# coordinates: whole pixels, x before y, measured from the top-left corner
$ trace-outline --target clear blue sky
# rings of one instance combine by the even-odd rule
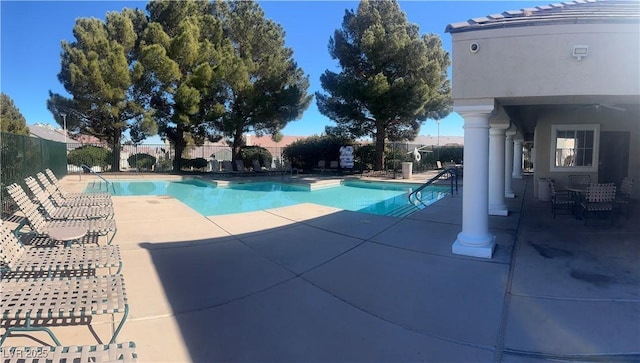
[[[124,7],[145,9],[147,1],[14,1],[0,0],[1,27],[0,82],[1,91],[9,96],[27,120],[27,124],[42,123],[56,124],[46,105],[48,91],[68,95],[56,77],[60,68],[61,40],[74,41],[72,31],[76,18],[91,17],[103,19],[108,11],[121,11]],[[341,27],[345,9],[357,9],[358,1],[259,1],[267,17],[282,25],[286,33],[286,45],[294,49],[294,57],[298,64],[310,78],[310,93],[321,90],[319,77],[327,69],[338,71],[337,62],[331,59],[327,50],[328,41],[334,30]],[[443,32],[447,24],[463,21],[477,17],[549,3],[550,2],[531,1],[400,1],[400,7],[407,15],[409,22],[417,24],[421,33],[434,33],[440,35],[445,49],[451,52],[451,35]],[[290,123],[283,132],[288,135],[309,135],[323,133],[325,125],[335,125],[332,121],[319,113],[314,100],[301,119]],[[463,136],[462,119],[458,114],[453,113],[440,122],[440,135]],[[438,131],[435,121],[429,120],[421,128],[420,135],[436,135]]]

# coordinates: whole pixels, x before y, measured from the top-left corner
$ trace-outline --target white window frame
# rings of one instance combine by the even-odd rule
[[[550,159],[550,171],[555,172],[598,172],[599,157],[599,144],[600,124],[556,124],[551,126]],[[592,165],[588,166],[556,166],[557,131],[593,131],[594,138],[593,142],[592,159]]]

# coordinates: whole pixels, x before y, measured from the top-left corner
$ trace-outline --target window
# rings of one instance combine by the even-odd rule
[[[599,129],[599,125],[591,124],[586,125],[552,125],[551,166],[551,171],[582,171],[589,172],[597,171],[597,166],[598,162],[597,158]]]

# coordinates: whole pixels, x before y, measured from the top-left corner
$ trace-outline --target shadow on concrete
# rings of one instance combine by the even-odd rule
[[[554,221],[549,204],[534,200],[527,179],[513,184],[519,198],[507,201],[511,214],[507,217],[490,217],[490,226],[498,245],[493,259],[488,260],[452,255],[451,246],[461,228],[461,195],[445,199],[424,210],[403,219],[342,211],[273,228],[218,238],[139,244],[149,255],[185,345],[192,361],[362,362],[381,361],[503,361],[574,360],[640,360],[640,233],[637,215],[608,228],[588,227],[571,216],[558,216]],[[277,210],[269,213],[282,217]]]

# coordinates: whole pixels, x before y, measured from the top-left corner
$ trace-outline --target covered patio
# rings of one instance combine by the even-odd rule
[[[465,197],[463,203],[463,226],[451,248],[455,254],[492,258],[495,241],[488,227],[488,216],[506,216],[512,212],[506,200],[518,196],[511,187],[512,180],[522,178],[523,145],[527,144],[536,179],[554,179],[559,190],[567,187],[567,176],[575,174],[587,174],[592,183],[613,183],[619,186],[624,177],[640,181],[640,41],[640,3],[636,1],[620,1],[579,0],[533,7],[480,17],[449,25],[446,30],[453,36],[453,86],[454,110],[464,118],[465,148]],[[548,193],[548,183],[533,183],[534,196],[543,199]],[[640,188],[632,189],[632,197],[638,199]]]

